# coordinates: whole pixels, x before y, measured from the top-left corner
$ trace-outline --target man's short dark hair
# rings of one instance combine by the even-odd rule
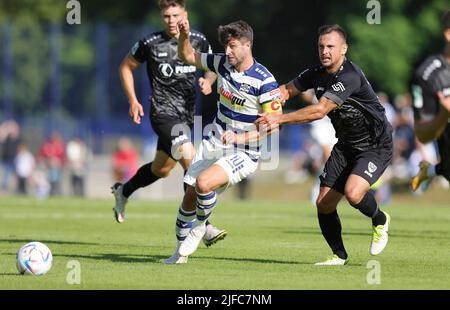
[[[185,8],[185,0],[160,0],[159,2],[159,6],[161,10],[162,10],[166,9],[170,7],[179,6],[183,8]]]
[[[245,39],[249,41],[253,46],[253,30],[251,26],[245,22],[241,20],[225,25],[222,25],[218,27],[219,42],[224,46],[232,39],[239,39],[237,40]]]
[[[333,24],[335,25],[324,25],[318,28],[318,35],[320,36],[326,34],[328,34],[332,32],[336,32],[343,38],[346,43],[347,41],[347,35],[343,28],[337,24]]]
[[[450,29],[450,10],[446,10],[442,16],[441,20],[442,30]]]

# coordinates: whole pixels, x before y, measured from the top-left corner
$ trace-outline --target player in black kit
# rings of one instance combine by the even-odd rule
[[[442,28],[443,34],[446,44],[442,54],[434,55],[426,59],[416,70],[413,79],[411,89],[414,101],[414,110],[415,122],[414,127],[415,133],[420,142],[427,143],[437,139],[440,158],[440,163],[435,166],[426,161],[421,161],[419,173],[412,179],[411,186],[415,192],[419,188],[421,183],[437,175],[442,175],[450,182],[450,9],[442,15]]]
[[[165,25],[165,29],[151,34],[136,43],[123,61],[119,69],[122,85],[130,105],[129,114],[134,123],[140,124],[143,114],[143,109],[135,94],[133,73],[141,64],[146,63],[147,71],[152,89],[150,121],[154,130],[158,136],[157,152],[154,161],[140,167],[136,174],[125,184],[117,183],[111,188],[116,200],[116,204],[113,210],[118,223],[123,223],[125,215],[125,206],[130,195],[137,189],[148,186],[161,178],[167,177],[178,161],[186,172],[195,153],[195,149],[185,129],[182,133],[176,130],[173,135],[172,130],[175,125],[182,126],[177,128],[192,128],[194,119],[195,107],[195,95],[196,67],[185,65],[178,57],[177,51],[178,25],[179,20],[187,16],[184,0],[160,0],[161,15]],[[194,48],[205,53],[211,52],[211,48],[205,36],[199,32],[191,31],[191,43]],[[204,242],[208,246],[225,237],[226,231],[208,225],[208,229]],[[216,78],[215,73],[205,73],[205,77],[198,80],[201,92],[206,95],[210,94]],[[183,226],[183,215],[180,209],[177,221],[177,229],[189,229]]]
[[[316,202],[320,227],[323,235],[333,252],[333,256],[315,265],[345,265],[348,261],[341,234],[341,224],[336,209],[339,202],[344,195],[352,206],[372,219],[373,233],[370,251],[372,255],[379,255],[387,245],[390,216],[379,209],[373,194],[369,191],[370,187],[383,173],[391,161],[393,149],[392,138],[392,129],[386,118],[384,109],[360,68],[345,57],[347,51],[346,34],[339,25],[327,25],[319,28],[319,39],[318,46],[321,65],[307,69],[289,83],[280,87],[285,100],[309,89],[314,89],[319,103],[281,116],[262,114],[256,122],[260,127],[307,123],[329,116],[334,127],[338,141],[334,147],[320,178],[321,184],[320,193]]]

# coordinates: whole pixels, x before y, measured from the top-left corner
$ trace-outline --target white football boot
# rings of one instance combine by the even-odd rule
[[[196,221],[195,225],[190,231],[188,235],[184,241],[181,244],[179,248],[178,253],[182,256],[188,256],[194,253],[198,247],[200,243],[206,232],[206,226],[205,222]]]
[[[384,225],[372,226],[373,228],[373,234],[371,243],[370,248],[370,254],[373,255],[377,255],[381,253],[384,249],[386,246],[388,242],[388,233],[390,221],[391,219],[388,213],[382,211],[386,216],[386,222]]]
[[[111,188],[113,195],[114,193],[115,201],[115,206],[113,209],[115,218],[118,223],[122,223],[125,219],[125,207],[128,201],[129,200],[125,197],[124,197],[122,192],[123,188],[123,184],[119,183],[115,183]]]
[[[188,259],[188,256],[182,256],[178,253],[181,242],[178,242],[177,246],[172,256],[168,258],[163,261],[164,264],[183,264],[187,263]]]
[[[211,224],[206,225],[206,232],[204,236],[203,237],[203,243],[208,247],[223,239],[227,236],[228,232],[226,230],[222,230],[215,227]]]

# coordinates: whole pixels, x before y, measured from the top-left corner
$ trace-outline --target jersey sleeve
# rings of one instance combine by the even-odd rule
[[[275,78],[271,77],[264,81],[260,89],[259,103],[262,107],[264,113],[282,113],[282,103],[281,94],[278,83],[276,82]]]
[[[200,52],[203,53],[212,54],[212,48],[210,44],[206,38],[204,38],[201,43],[201,48]]]
[[[293,81],[294,86],[300,91],[305,91],[309,89],[314,88],[313,83],[313,70],[311,69],[307,69],[302,72]]]
[[[217,73],[219,72],[219,66],[223,64],[225,55],[221,54],[215,54],[201,53],[201,60],[202,68],[207,71],[211,71]]]
[[[356,72],[349,72],[338,76],[338,78],[334,80],[334,84],[328,86],[325,90],[323,96],[333,101],[338,105],[342,105],[353,93],[361,87],[361,79]]]
[[[143,63],[147,61],[149,57],[150,51],[150,47],[146,44],[144,40],[139,40],[141,41],[136,42],[134,46],[132,48],[130,52],[130,53],[138,62]]]
[[[416,74],[411,83],[410,88],[413,100],[413,104],[414,118],[421,121],[429,121],[435,117],[437,105],[435,103],[436,97],[435,93],[438,91],[435,86],[429,84]]]

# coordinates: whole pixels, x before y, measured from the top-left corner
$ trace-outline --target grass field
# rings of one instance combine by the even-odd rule
[[[387,208],[392,217],[389,245],[381,255],[375,258],[369,255],[370,223],[357,211],[345,204],[339,206],[346,247],[350,255],[349,265],[342,267],[317,267],[312,264],[330,254],[318,227],[315,209],[307,202],[281,202],[262,200],[242,203],[227,201],[219,204],[213,217],[214,225],[228,229],[229,233],[226,239],[209,248],[201,246],[186,265],[164,265],[160,261],[172,254],[174,243],[174,217],[178,202],[157,203],[134,200],[130,203],[126,222],[120,226],[112,219],[111,201],[63,198],[40,201],[24,198],[0,197],[0,289],[220,289],[287,289],[450,289],[450,207],[448,202],[416,203],[414,199],[396,201]],[[39,277],[18,275],[15,265],[15,255],[20,246],[29,241],[42,241],[51,248],[54,258],[52,270],[45,276]],[[381,269],[381,285],[367,284],[368,262],[375,259],[379,262]],[[67,262],[77,260],[81,267],[81,285],[68,285],[66,278],[71,269],[67,268]]]

